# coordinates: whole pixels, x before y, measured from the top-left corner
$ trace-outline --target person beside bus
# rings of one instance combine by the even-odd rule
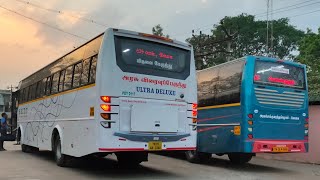
[[[7,132],[6,133],[8,125],[7,124],[7,115],[6,113],[2,113],[2,115],[0,116],[2,116],[1,120],[0,133],[1,134],[0,139],[5,136]],[[0,140],[0,151],[6,151],[3,146],[4,142],[3,140]]]

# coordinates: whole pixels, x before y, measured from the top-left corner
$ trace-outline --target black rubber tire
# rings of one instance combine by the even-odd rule
[[[229,160],[234,164],[240,165],[248,163],[252,158],[255,155],[248,153],[230,153],[229,155],[228,153]]]
[[[187,151],[185,152],[186,158],[187,160],[192,163],[202,163],[209,162],[212,156],[213,155],[209,153],[205,153],[196,151]]]
[[[62,155],[61,146],[61,142],[60,137],[58,134],[55,138],[54,143],[54,154],[55,160],[57,165],[61,167],[66,167],[70,166],[72,158],[68,156],[63,154]]]
[[[33,147],[28,145],[22,144],[21,143],[21,148],[22,152],[27,153],[34,153],[39,151],[39,148]]]
[[[29,153],[29,149],[27,145],[23,144],[21,144],[21,148],[22,152],[27,153]]]

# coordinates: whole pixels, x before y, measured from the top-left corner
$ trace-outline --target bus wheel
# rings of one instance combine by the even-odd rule
[[[29,151],[29,147],[27,145],[23,144],[21,144],[21,148],[22,152],[27,153],[31,152]]]
[[[61,167],[66,167],[70,165],[71,157],[70,157],[66,155],[62,154],[61,142],[60,137],[61,136],[57,135],[54,142],[54,152],[56,164]]]
[[[253,155],[254,154],[246,153],[230,153],[229,155],[228,153],[229,160],[234,164],[245,164],[247,163],[252,159]]]
[[[185,154],[186,154],[186,158],[189,162],[194,163],[202,163],[207,162],[211,159],[212,155],[213,154],[207,153],[206,153],[195,151],[186,151]]]
[[[129,167],[131,168],[138,167],[141,162],[149,160],[148,159],[148,153],[142,152],[122,152],[120,153],[116,153],[117,158],[118,162],[121,167]]]
[[[40,151],[39,150],[39,148],[34,147],[23,144],[21,144],[21,148],[22,152],[27,153],[32,153]]]

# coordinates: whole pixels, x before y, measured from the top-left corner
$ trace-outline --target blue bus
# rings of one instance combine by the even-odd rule
[[[301,64],[265,57],[248,56],[243,58],[238,59],[206,69],[198,71],[198,112],[197,129],[198,133],[197,142],[197,150],[185,152],[189,162],[199,162],[207,160],[211,158],[212,154],[220,155],[228,155],[230,162],[240,164],[249,162],[256,153],[302,153],[308,151],[308,94],[306,72],[306,66]]]

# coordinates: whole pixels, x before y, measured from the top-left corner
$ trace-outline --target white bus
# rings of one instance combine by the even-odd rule
[[[19,129],[21,136],[22,152],[28,152],[41,149],[54,151],[57,166],[66,166],[72,157],[81,157],[89,155],[104,155],[115,153],[120,164],[122,163],[135,165],[148,160],[148,152],[157,151],[196,150],[196,144],[197,90],[195,65],[192,47],[188,44],[153,35],[115,29],[109,29],[102,34],[43,68],[21,81],[19,87],[20,94],[19,98],[18,117]]]

